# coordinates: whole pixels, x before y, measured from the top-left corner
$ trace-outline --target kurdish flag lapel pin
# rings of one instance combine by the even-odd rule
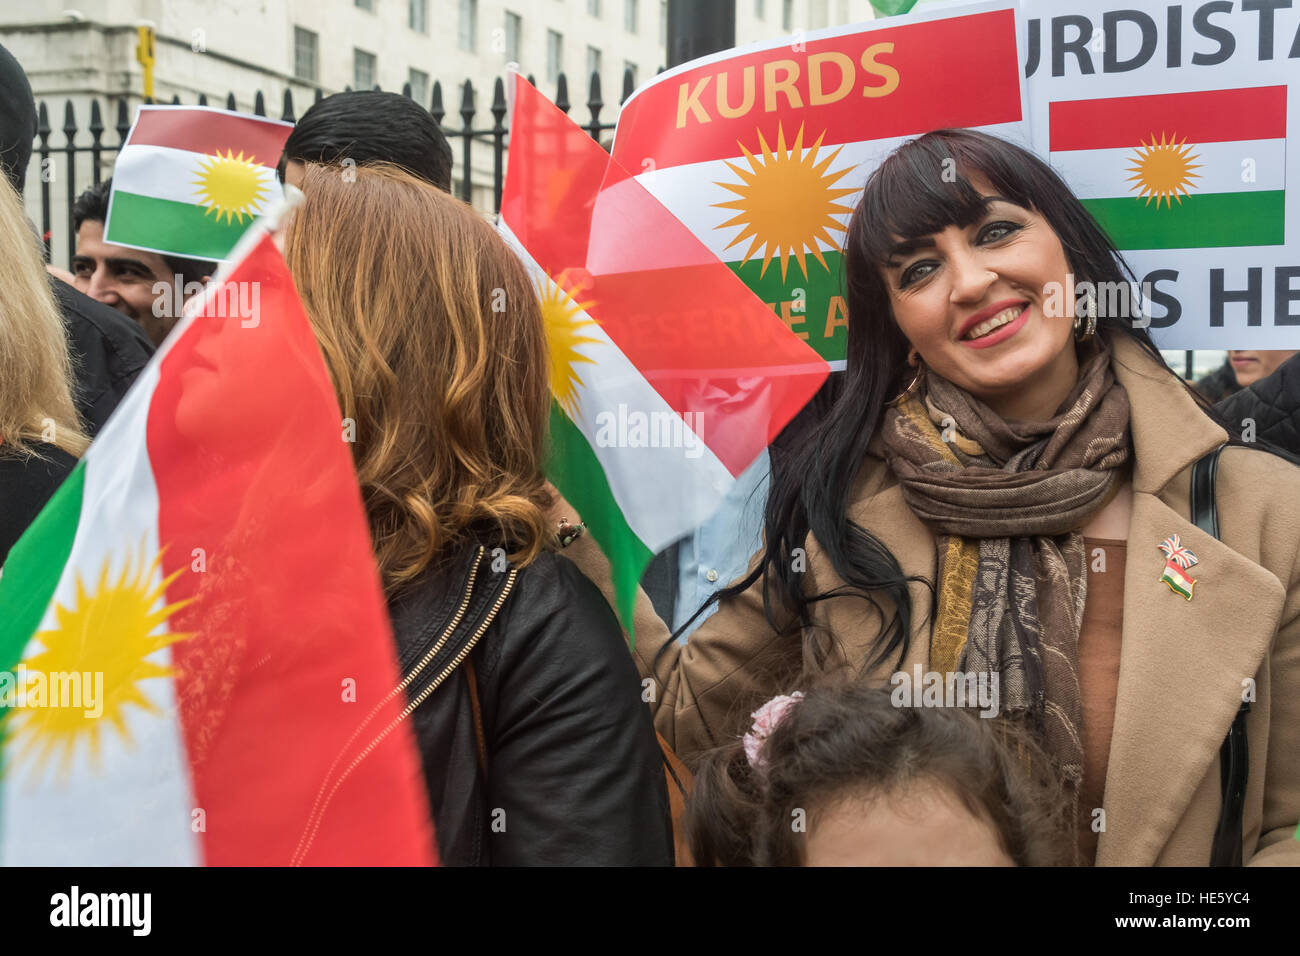
[[[1186,571],[1198,563],[1198,559],[1189,549],[1182,545],[1179,535],[1173,534],[1164,540],[1159,547],[1166,557],[1166,564],[1160,580],[1176,593],[1190,601],[1192,598],[1195,581]]]

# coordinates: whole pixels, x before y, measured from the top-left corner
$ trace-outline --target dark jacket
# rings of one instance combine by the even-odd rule
[[[521,571],[506,569],[504,551],[470,550],[444,570],[429,573],[390,604],[403,678],[415,674],[405,692],[417,707],[411,717],[420,752],[443,865],[672,865],[673,845],[663,762],[637,672],[614,615],[598,590],[569,561],[547,552]],[[479,700],[485,753],[480,753],[470,681]]]
[[[9,455],[0,444],[0,566],[2,566],[12,547],[44,506],[50,497],[76,465],[76,458],[51,445],[37,445],[41,457],[32,456],[22,457]]]
[[[1290,358],[1270,375],[1218,403],[1215,409],[1239,435],[1244,431],[1243,420],[1250,419],[1255,422],[1255,439],[1269,442],[1294,455],[1300,455],[1300,354]]]
[[[60,280],[53,279],[51,285],[62,314],[73,362],[74,398],[78,414],[88,435],[93,437],[103,425],[154,353],[154,347],[137,322],[109,307],[88,297]]]
[[[1214,371],[1204,376],[1194,383],[1194,388],[1212,403],[1216,403],[1240,391],[1231,363],[1225,360],[1224,364]]]

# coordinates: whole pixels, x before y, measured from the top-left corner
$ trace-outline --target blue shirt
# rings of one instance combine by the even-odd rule
[[[770,477],[769,454],[765,449],[737,480],[714,515],[693,533],[680,540],[678,553],[679,583],[672,626],[675,630],[683,625],[713,593],[743,576],[751,558],[761,548],[763,519]],[[690,633],[718,609],[715,604],[692,623],[691,628],[680,639],[683,643]]]

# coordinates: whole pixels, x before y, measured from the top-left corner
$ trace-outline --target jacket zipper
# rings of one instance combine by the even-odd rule
[[[491,624],[512,588],[518,569],[512,569],[501,593],[497,598],[481,625],[465,646],[420,695],[410,703],[404,712],[390,725],[390,729],[416,709],[470,653],[487,628]],[[380,738],[376,738],[372,745],[378,743]]]
[[[308,824],[309,828],[289,865],[299,866],[309,851],[326,809],[334,794],[350,774],[388,734],[414,711],[446,678],[465,659],[493,621],[512,588],[519,569],[511,569],[505,585],[485,618],[465,646],[428,686],[359,753],[339,776],[322,801],[318,795],[319,812],[314,808]],[[419,672],[427,665],[446,642],[462,618],[468,604],[479,564],[476,560],[458,611],[435,645],[400,683],[375,708],[349,740],[346,749],[364,726],[382,706],[407,687]],[[477,556],[481,559],[483,549],[481,545]]]
[[[433,658],[449,638],[462,619],[469,603],[484,548],[480,546],[470,573],[461,602],[453,618],[434,645],[415,666],[371,711],[362,721],[341,749],[340,756],[345,753],[364,728],[395,695],[404,690]],[[326,773],[326,780],[332,775],[339,758],[336,758]],[[309,819],[316,814],[315,805]]]
[[[405,689],[439,652],[461,621],[469,603],[484,549],[480,546],[463,594],[461,602],[452,620],[433,646],[403,679],[384,699],[379,706],[383,706],[394,696]]]

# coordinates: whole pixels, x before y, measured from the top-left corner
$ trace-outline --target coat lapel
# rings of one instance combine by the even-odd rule
[[[1096,865],[1153,865],[1213,762],[1242,699],[1243,681],[1255,675],[1275,634],[1286,590],[1273,574],[1195,526],[1187,513],[1188,476],[1179,477],[1199,458],[1226,440],[1225,432],[1205,415],[1182,387],[1122,335],[1115,342],[1116,376],[1129,392],[1135,459],[1133,509],[1129,528],[1120,670],[1104,801],[1106,827],[1099,840]],[[1200,559],[1189,571],[1197,583],[1189,601],[1159,581],[1166,562],[1158,544],[1173,533]]]
[[[1241,701],[1242,681],[1256,675],[1275,634],[1285,598],[1285,588],[1271,572],[1194,526],[1187,512],[1190,465],[1228,439],[1226,433],[1208,417],[1168,371],[1126,336],[1113,336],[1115,376],[1129,393],[1134,451],[1133,506],[1128,535],[1120,671],[1104,802],[1107,823],[1098,843],[1097,865],[1153,865],[1214,762]],[[876,468],[874,483],[857,489],[851,516],[883,539],[908,573],[934,580],[934,538],[907,508],[887,469]],[[1200,559],[1190,572],[1196,583],[1191,602],[1171,591],[1160,579],[1166,560],[1158,544],[1173,533]],[[903,668],[928,661],[928,629],[921,627]],[[927,623],[928,594],[917,593],[916,618]],[[854,634],[861,629],[837,619],[837,632]],[[894,666],[882,666],[874,676],[886,681]]]
[[[1120,671],[1104,802],[1106,828],[1098,843],[1097,865],[1153,865],[1211,765],[1242,701],[1243,681],[1255,675],[1275,633],[1286,591],[1274,575],[1205,533],[1154,495],[1134,494],[1125,577]],[[1157,545],[1175,532],[1200,560],[1190,571],[1196,582],[1190,602],[1159,581],[1166,560]]]

